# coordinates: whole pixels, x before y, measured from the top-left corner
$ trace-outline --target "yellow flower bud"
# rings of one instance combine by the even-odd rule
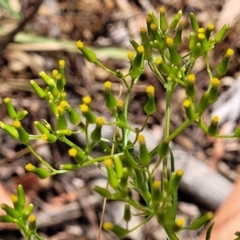
[[[18,133],[20,141],[24,144],[27,144],[29,141],[29,135],[26,131],[22,126],[20,122],[21,121],[15,120],[13,123],[13,127],[15,127]]]
[[[59,60],[59,66],[60,68],[64,68],[65,66],[65,60]]]
[[[91,97],[88,95],[83,98],[83,103],[89,105],[91,102]]]
[[[127,57],[128,57],[130,61],[134,59],[135,55],[134,52],[131,51],[127,53]]]
[[[77,47],[82,53],[87,60],[92,63],[96,63],[97,61],[96,54],[88,48],[85,46],[83,42],[79,40],[79,41],[76,42],[76,45]]]
[[[183,106],[185,109],[187,118],[191,120],[193,120],[195,116],[194,110],[192,102],[188,99],[186,99],[185,101],[184,99]]]
[[[174,43],[173,38],[169,37],[168,38],[167,36],[166,41],[167,46],[172,47]]]
[[[180,231],[183,227],[184,225],[184,219],[182,218],[180,218],[176,220],[173,227],[173,231],[176,232]]]
[[[214,116],[212,119],[212,120],[208,129],[208,133],[210,136],[214,136],[218,134],[218,126],[219,118],[218,116]]]
[[[155,90],[154,86],[150,85],[146,88],[146,91],[148,95],[148,99],[145,105],[144,106],[144,111],[145,111],[147,115],[152,115],[156,110],[155,95]]]
[[[152,184],[152,193],[151,191],[152,199],[152,203],[154,207],[157,207],[160,203],[161,198],[161,194],[160,190],[161,182],[157,180],[155,180]]]
[[[75,148],[71,148],[71,150],[70,148],[68,152],[69,156],[74,157],[77,155],[77,149]]]
[[[29,220],[29,230],[35,232],[37,227],[36,224],[36,216],[34,215],[30,215]]]
[[[112,160],[108,158],[109,159],[105,159],[104,162],[105,165],[107,169],[108,179],[109,183],[112,188],[117,189],[117,188],[119,184],[118,179],[115,172],[113,168]]]
[[[229,58],[234,54],[234,50],[231,48],[229,48],[226,53],[225,56],[225,57]]]

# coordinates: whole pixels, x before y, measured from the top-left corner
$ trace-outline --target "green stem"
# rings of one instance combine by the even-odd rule
[[[225,135],[216,135],[215,138],[236,138],[235,134],[227,134]]]
[[[200,119],[198,122],[194,122],[206,133],[208,133],[208,128],[204,122]]]
[[[166,88],[166,84],[165,80],[162,75],[157,68],[155,63],[152,61],[148,63],[150,64],[149,65],[151,69],[156,76],[165,88]]]
[[[167,141],[171,141],[173,139],[177,136],[184,130],[192,123],[192,120],[188,120],[190,119],[187,120],[179,127],[171,134],[169,136],[167,139]]]
[[[164,139],[167,139],[169,135],[170,130],[171,112],[171,104],[172,86],[172,82],[168,82],[167,84],[166,95],[166,109],[165,120],[164,135]],[[166,180],[168,177],[167,161],[167,157],[166,157],[164,158],[163,159],[163,183],[165,178]]]
[[[166,140],[166,141],[170,141],[180,134],[180,133],[188,127],[192,122],[193,121],[188,119],[171,134],[170,134]],[[151,157],[155,156],[157,154],[159,147],[159,145],[158,145],[149,153]]]
[[[205,56],[206,68],[210,79],[212,79],[212,73],[210,67],[208,55]]]
[[[179,239],[175,233],[170,229],[167,227],[163,226],[165,231],[166,231],[167,234],[169,238],[169,240],[179,240]]]
[[[29,133],[29,139],[32,140],[36,140],[41,139],[42,135],[30,135]]]
[[[52,171],[55,172],[56,170],[49,164],[44,160],[43,160],[41,156],[37,154],[33,148],[28,144],[26,146],[33,155],[43,164]]]
[[[151,173],[153,175],[156,170],[160,164],[162,160],[162,159],[159,155],[159,158],[153,169]],[[154,153],[154,155],[155,155],[155,154]],[[163,185],[162,184],[162,186],[163,186]]]
[[[145,213],[147,212],[145,211],[149,212],[149,210],[145,207],[137,202],[136,202],[133,200],[129,198],[128,198],[124,200],[126,202],[130,205],[139,210]]]
[[[168,138],[170,130],[170,125],[171,109],[171,98],[172,92],[171,94],[172,83],[170,82],[167,83],[166,100],[166,107],[165,124],[164,135],[164,139]]]
[[[38,240],[42,240],[42,239],[38,233],[36,231],[35,233],[31,232],[25,224],[26,223],[20,222],[17,224],[19,229],[21,230],[22,234],[27,240],[31,240],[33,235],[34,237],[34,239]]]
[[[79,168],[79,169],[90,165],[93,164],[98,163],[96,162],[100,162],[107,158],[113,158],[115,156],[119,156],[119,157],[123,155],[123,153],[119,153],[117,154],[111,155],[99,157],[97,158],[92,158],[91,156],[91,160],[88,161],[83,163]]]
[[[98,61],[94,63],[109,73],[115,76],[117,75],[116,72],[115,72],[107,67],[99,61]]]
[[[147,124],[148,120],[150,116],[149,114],[145,119],[145,120],[141,128],[138,132],[138,133],[142,132],[145,128]]]
[[[171,134],[170,133],[169,137],[165,140],[170,141],[172,140],[177,136],[184,130],[194,121],[199,117],[199,114],[196,114],[193,120],[189,120],[189,119],[187,120],[180,126]]]
[[[122,78],[121,79],[123,82],[126,88],[129,88],[129,86],[125,78],[127,77],[127,75]]]
[[[86,152],[89,153],[89,143],[88,128],[89,124],[87,120],[86,124],[85,135]]]
[[[142,174],[142,172],[137,169],[135,169],[136,181],[136,186],[137,184],[139,191],[140,189],[140,193],[146,203],[148,203],[151,198],[151,195],[146,184],[146,182]]]
[[[135,230],[141,226],[147,223],[152,217],[152,215],[149,215],[145,220],[133,228],[129,230],[129,233]]]
[[[38,240],[42,240],[42,239],[37,232],[36,234],[35,232],[34,237]]]
[[[84,150],[78,147],[80,146],[78,146],[72,142],[64,136],[65,137],[63,137],[60,139],[59,140],[63,142],[72,148],[75,148],[79,150],[79,151],[83,151]]]
[[[127,121],[128,119],[128,110],[130,98],[130,96],[133,86],[133,79],[132,82],[127,91],[126,97],[124,103],[124,116],[126,120],[127,123],[129,121]],[[127,145],[129,132],[130,132],[129,129],[124,128],[123,133],[123,141],[124,147],[123,145],[124,149]]]
[[[28,239],[29,239],[29,234],[30,236],[32,235],[28,233],[30,232],[29,231],[25,225],[26,224],[21,223],[23,222],[18,222],[20,223],[17,223],[18,228],[19,228],[22,235]]]
[[[127,92],[126,97],[124,101],[124,116],[127,121],[128,114],[128,110],[130,98],[130,96],[133,86],[133,85],[132,83],[129,87],[128,91]]]
[[[185,66],[187,67],[187,69],[186,76],[191,73],[193,68],[195,64],[196,59],[192,58],[193,57],[190,57]]]
[[[172,218],[172,222],[173,224],[176,218],[178,203],[178,190],[174,190],[172,194],[172,202],[173,208],[172,206],[173,211]],[[170,152],[171,158],[170,156],[171,164],[171,172],[175,172],[175,165],[174,156],[170,148]]]
[[[179,79],[175,79],[175,82],[183,86],[184,88],[186,86],[185,82]]]

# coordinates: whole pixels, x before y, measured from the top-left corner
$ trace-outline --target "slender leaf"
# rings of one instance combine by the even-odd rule
[[[215,222],[211,223],[207,230],[206,236],[206,240],[210,240],[212,230]]]

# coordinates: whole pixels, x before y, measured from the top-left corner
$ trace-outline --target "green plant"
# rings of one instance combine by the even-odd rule
[[[24,191],[22,185],[18,185],[17,191],[17,195],[13,194],[11,197],[11,199],[13,203],[13,207],[11,207],[6,204],[2,204],[1,207],[6,213],[6,215],[4,215],[0,216],[0,222],[13,223],[15,223],[20,230],[23,235],[24,236],[25,236],[27,240],[34,239],[39,240],[42,238],[37,234],[36,229],[36,216],[32,214],[31,214],[33,210],[34,205],[30,203],[30,204],[26,205],[26,200]]]
[[[189,52],[183,56],[178,50],[182,43],[182,33],[184,24],[181,20],[182,12],[178,12],[169,24],[167,21],[164,7],[161,6],[159,19],[150,11],[146,18],[147,28],[142,27],[140,31],[142,40],[140,44],[131,39],[134,51],[127,54],[130,64],[129,72],[125,75],[118,70],[110,69],[99,61],[95,53],[85,46],[81,40],[75,44],[88,61],[99,66],[116,77],[120,79],[127,91],[124,101],[113,94],[111,81],[104,82],[106,107],[112,114],[114,121],[108,122],[102,117],[97,117],[91,109],[91,96],[85,96],[79,106],[82,115],[68,103],[64,87],[66,83],[64,61],[59,60],[59,70],[53,70],[51,77],[43,71],[38,73],[46,83],[46,89],[41,88],[34,80],[30,82],[38,97],[46,100],[51,110],[55,120],[55,124],[50,125],[46,120],[33,122],[41,134],[32,136],[23,127],[21,122],[27,114],[26,110],[16,111],[9,98],[3,99],[9,116],[13,121],[12,125],[0,122],[0,127],[14,138],[20,140],[39,161],[45,167],[36,167],[29,163],[25,167],[27,171],[33,172],[38,176],[43,179],[54,175],[76,170],[93,164],[105,171],[108,177],[108,185],[115,189],[113,194],[107,187],[94,186],[94,190],[105,198],[105,204],[107,199],[118,200],[126,203],[123,218],[126,222],[126,228],[107,222],[101,222],[100,228],[114,232],[117,236],[122,237],[144,224],[154,217],[165,230],[170,240],[178,240],[177,232],[183,229],[197,230],[214,216],[210,212],[192,222],[190,226],[184,226],[183,219],[176,219],[176,215],[178,199],[177,192],[183,173],[182,169],[174,170],[174,158],[169,143],[191,124],[195,124],[207,134],[217,137],[239,137],[240,129],[236,129],[234,134],[226,136],[218,135],[218,117],[214,116],[209,127],[203,122],[202,115],[207,108],[218,99],[219,78],[226,73],[229,60],[233,53],[233,49],[228,49],[222,60],[215,69],[211,69],[208,55],[215,45],[223,40],[228,30],[228,25],[224,25],[222,29],[213,37],[214,24],[209,24],[206,29],[200,27],[194,14],[190,13],[190,20],[192,28],[188,41],[189,45]],[[155,86],[147,86],[146,93],[148,98],[144,108],[146,116],[141,128],[134,128],[128,124],[128,116],[130,96],[135,85],[144,71],[146,61],[152,71],[164,87],[166,91],[166,107],[164,136],[160,143],[156,143],[155,149],[148,151],[142,132],[146,125],[150,116],[156,111],[155,96]],[[60,141],[69,146],[69,154],[74,160],[74,164],[62,164],[58,170],[39,156],[31,146],[31,140],[41,139],[50,143]],[[182,104],[186,114],[186,120],[172,132],[170,132],[171,106],[172,96],[178,86],[183,87],[186,93],[186,98]],[[24,209],[18,207],[17,201],[13,200],[14,208],[7,207],[3,204],[2,209],[6,211],[6,216],[1,216],[0,221],[15,222],[28,239],[35,238],[40,239],[31,226],[31,218],[28,230],[24,224],[21,213]],[[198,102],[195,96],[197,92],[193,70],[197,58],[204,58],[209,78],[209,86]],[[131,208],[136,208],[145,219],[142,223],[132,229],[128,229],[128,223],[131,218]],[[85,136],[86,147],[82,149],[67,138],[73,134],[81,134]],[[101,133],[103,125],[113,126],[114,132],[111,140],[103,139]],[[97,158],[90,156],[96,143],[102,147],[104,155]],[[137,202],[129,195],[130,190],[135,191],[142,197],[144,203]],[[161,181],[155,179],[154,174],[160,164],[163,168]],[[79,127],[79,131],[74,132],[69,129],[66,118],[73,124]],[[129,138],[130,131],[135,134],[135,140],[131,142]],[[154,157],[156,160],[153,170],[149,167]],[[89,133],[89,127],[92,123],[95,127],[93,131]],[[139,150],[138,154],[134,153],[134,149],[137,144]],[[208,230],[209,237],[212,230]]]

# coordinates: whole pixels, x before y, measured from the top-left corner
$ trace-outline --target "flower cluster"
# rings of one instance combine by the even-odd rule
[[[32,203],[27,204],[26,206],[26,199],[24,191],[22,185],[18,185],[17,191],[17,195],[13,194],[11,198],[13,204],[13,208],[6,204],[2,204],[0,208],[6,212],[6,214],[4,215],[0,215],[0,222],[11,223],[13,223],[17,225],[19,229],[21,229],[26,239],[32,239],[32,237],[37,240],[41,239],[37,232],[36,233],[37,228],[36,223],[36,216],[32,214],[33,208],[34,207]]]
[[[184,29],[184,23],[181,19],[182,11],[177,12],[169,23],[167,19],[165,8],[161,7],[157,18],[152,11],[147,14],[146,21],[146,26],[140,28],[141,43],[131,40],[133,50],[128,53],[129,70],[127,74],[123,74],[119,69],[114,70],[110,69],[98,60],[96,54],[80,40],[76,42],[76,46],[88,61],[102,68],[119,79],[126,89],[126,96],[117,98],[114,92],[113,83],[108,80],[103,84],[106,107],[114,120],[110,122],[95,113],[91,106],[92,98],[88,95],[83,97],[77,109],[68,102],[65,90],[66,81],[64,60],[60,60],[58,69],[54,69],[51,74],[40,72],[39,74],[46,84],[45,88],[40,87],[35,81],[31,81],[31,85],[38,97],[46,101],[53,116],[54,121],[50,124],[45,120],[35,121],[34,125],[40,133],[32,136],[24,127],[23,120],[28,114],[27,110],[16,111],[10,99],[5,97],[4,102],[9,116],[12,120],[12,124],[0,122],[0,128],[14,138],[26,145],[29,150],[44,166],[39,167],[29,163],[25,166],[26,170],[35,173],[38,177],[43,179],[58,174],[76,170],[91,165],[99,167],[106,172],[111,191],[106,187],[94,186],[94,190],[106,199],[122,201],[125,205],[123,219],[126,223],[126,227],[119,226],[113,223],[105,222],[102,227],[122,238],[135,229],[128,229],[128,222],[132,219],[131,209],[136,208],[145,219],[140,225],[144,224],[154,216],[163,227],[168,235],[169,239],[178,239],[176,233],[182,229],[196,230],[212,218],[212,213],[207,213],[186,227],[183,219],[176,219],[177,201],[177,195],[180,182],[183,175],[183,170],[174,168],[174,157],[171,150],[170,142],[191,124],[195,124],[210,136],[223,137],[219,135],[218,126],[219,118],[215,115],[209,124],[205,124],[202,118],[204,111],[218,99],[218,89],[221,83],[220,79],[227,71],[228,64],[234,51],[229,48],[215,69],[211,69],[208,56],[210,51],[226,36],[228,25],[224,25],[222,29],[213,37],[214,25],[210,23],[206,29],[200,26],[193,12],[189,15],[192,29],[188,39],[188,54],[182,55],[179,51],[182,41],[182,33]],[[149,65],[152,71],[166,90],[166,102],[165,127],[163,139],[149,151],[143,132],[150,116],[154,115],[157,111],[155,87],[151,85],[147,86],[146,91],[147,100],[143,107],[145,114],[145,119],[141,127],[135,128],[130,125],[128,119],[128,111],[132,90],[144,71],[145,63]],[[14,222],[22,229],[26,236],[36,235],[36,221],[35,216],[30,216],[32,209],[32,205],[25,206],[24,194],[21,186],[18,186],[18,195],[12,197],[14,208],[4,205],[0,206],[8,214],[0,217],[0,222]],[[35,151],[31,146],[31,140],[41,139],[53,145],[58,140],[68,145],[68,154],[73,162],[66,164],[62,164],[58,168],[52,166],[39,155]],[[171,110],[171,102],[172,96],[177,86],[184,88],[186,96],[182,104],[187,119],[174,130],[170,132]],[[209,78],[208,87],[199,100],[196,96],[197,90],[196,83],[197,79],[193,70],[197,58],[204,58]],[[68,138],[73,134],[82,134],[85,139],[86,147],[78,146]],[[111,125],[114,129],[111,139],[102,138],[104,128]],[[91,155],[96,144],[102,148],[103,156],[95,158]],[[141,196],[142,202],[137,202],[132,196],[131,191],[135,191]],[[156,169],[162,164],[162,174],[161,179],[155,177]],[[240,137],[240,128],[237,128],[233,134],[227,137]],[[77,131],[73,132],[69,126],[69,122],[77,127]],[[135,138],[130,140],[130,133],[134,134]]]

